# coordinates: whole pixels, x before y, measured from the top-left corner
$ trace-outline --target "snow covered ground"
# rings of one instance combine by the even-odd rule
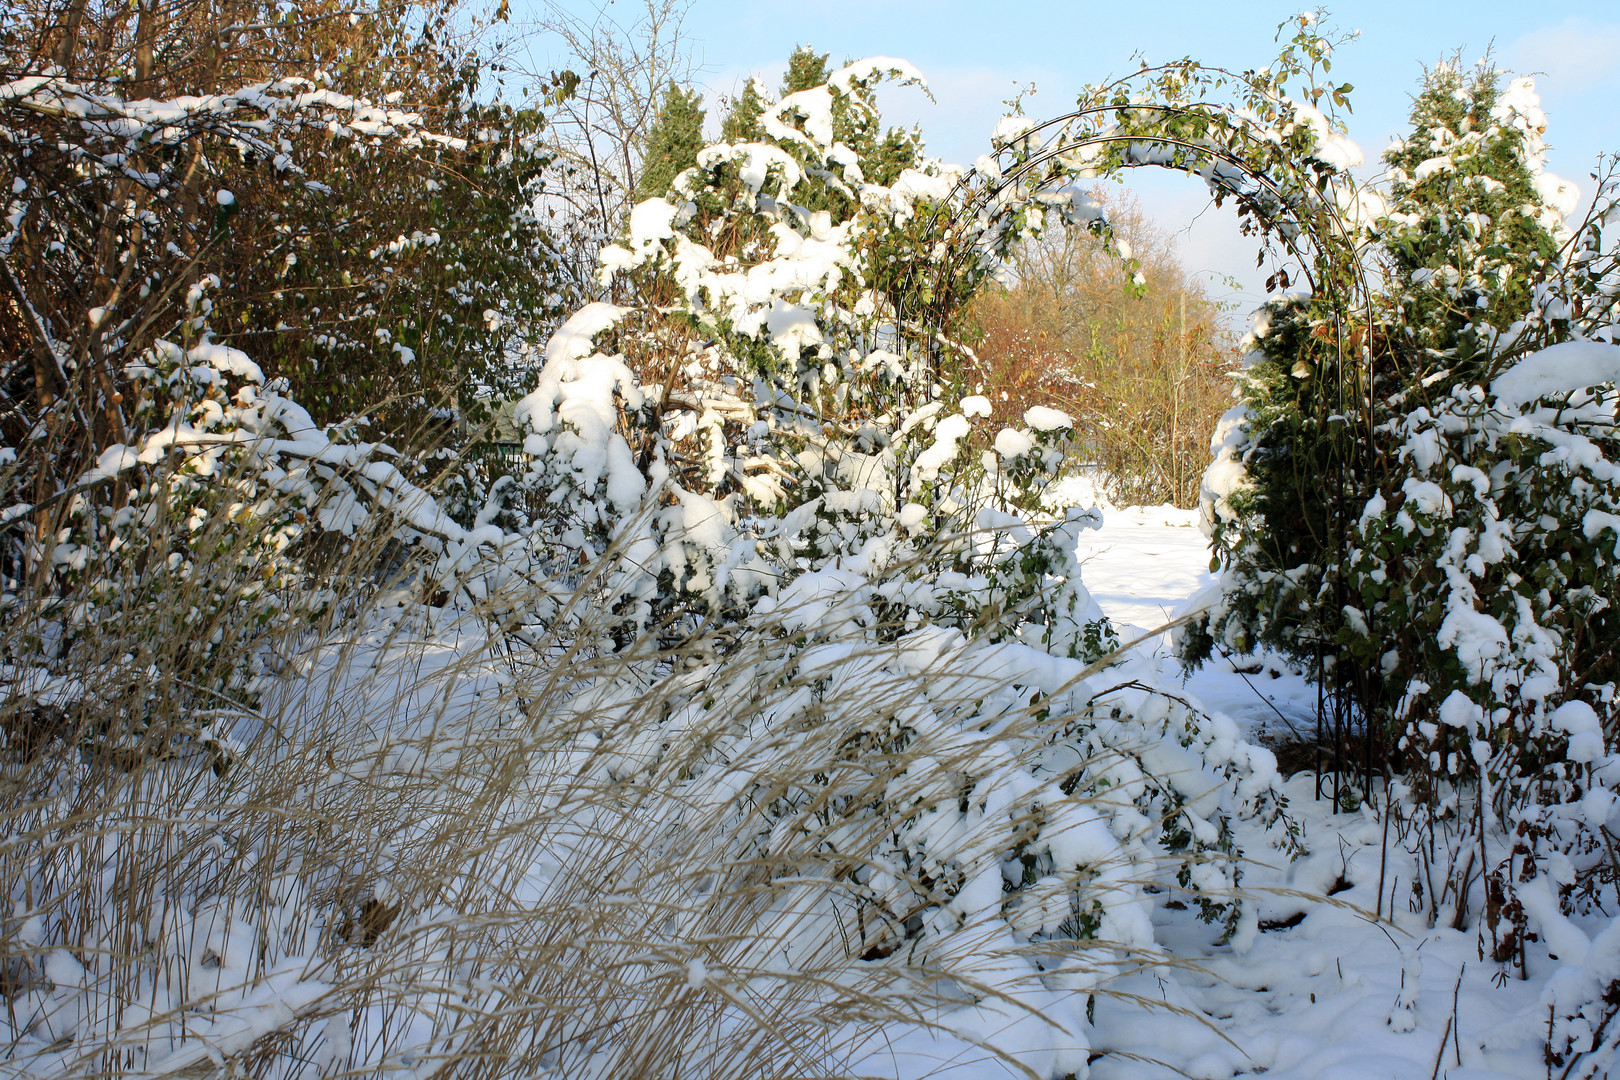
[[[1198,512],[1166,506],[1151,507],[1104,508],[1104,528],[1084,534],[1078,551],[1085,564],[1084,582],[1124,636],[1127,625],[1146,630],[1171,620],[1192,595],[1214,582],[1209,569],[1208,541],[1198,526]]]
[[[1168,506],[1105,508],[1103,529],[1083,534],[1079,552],[1085,564],[1084,581],[1089,591],[1112,620],[1123,640],[1134,640],[1181,615],[1195,595],[1214,583],[1207,539],[1199,527],[1197,512]],[[1205,707],[1245,719],[1251,732],[1264,736],[1308,732],[1314,724],[1317,694],[1313,686],[1274,657],[1248,657],[1219,661],[1188,675],[1170,657],[1164,647],[1166,674],[1172,682],[1186,677],[1188,688]]]
[[[1545,942],[1532,945],[1525,979],[1515,969],[1484,958],[1475,932],[1428,926],[1412,894],[1418,863],[1393,832],[1388,836],[1369,807],[1343,814],[1315,796],[1314,778],[1306,772],[1288,783],[1291,812],[1302,828],[1309,854],[1292,863],[1252,866],[1243,883],[1251,914],[1233,941],[1222,943],[1219,927],[1203,924],[1172,881],[1156,894],[1155,924],[1172,962],[1120,980],[1097,1003],[1092,1080],[1146,1080],[1184,1076],[1207,1080],[1264,1074],[1268,1080],[1499,1080],[1549,1076],[1540,1052],[1547,1025],[1546,982],[1562,965],[1573,968],[1588,939],[1576,925],[1562,960],[1550,955]],[[1127,639],[1171,619],[1211,580],[1208,549],[1194,512],[1158,507],[1105,509],[1104,526],[1082,540],[1086,585]],[[1289,723],[1306,732],[1314,722],[1315,690],[1276,659],[1247,657],[1215,663],[1185,679],[1188,696],[1204,708],[1232,715],[1250,732],[1273,737]],[[1158,647],[1167,677],[1183,675],[1163,644]],[[1256,835],[1243,845],[1251,854],[1268,850]]]

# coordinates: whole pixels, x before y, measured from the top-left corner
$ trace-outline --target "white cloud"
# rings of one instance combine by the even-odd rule
[[[1190,274],[1204,281],[1211,298],[1237,305],[1231,316],[1234,325],[1244,324],[1251,309],[1265,299],[1264,281],[1278,266],[1255,267],[1261,243],[1258,237],[1242,235],[1232,203],[1217,209],[1203,181],[1157,169],[1137,169],[1126,175],[1127,186],[1139,197],[1143,211],[1170,237],[1182,264]],[[1298,270],[1289,264],[1290,277],[1299,278]]]
[[[1505,51],[1505,59],[1514,70],[1542,75],[1537,81],[1548,91],[1564,95],[1590,90],[1620,78],[1620,25],[1596,23],[1584,17],[1573,16],[1556,25],[1534,30],[1516,39]]]
[[[1010,70],[981,67],[923,68],[933,101],[913,88],[889,88],[880,92],[879,103],[887,120],[902,125],[920,124],[929,153],[950,161],[967,164],[990,149],[990,134],[998,120],[1009,111],[1003,103],[1018,91]],[[1040,92],[1025,101],[1025,111],[1037,116],[1055,115],[1065,111],[1065,100],[1058,100],[1059,95]],[[1040,86],[1039,74],[1024,76],[1025,86],[1033,77]]]

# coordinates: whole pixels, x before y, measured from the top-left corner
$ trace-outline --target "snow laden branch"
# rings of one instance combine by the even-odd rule
[[[159,100],[128,100],[55,75],[33,75],[0,86],[0,139],[24,160],[42,138],[17,116],[30,113],[75,124],[78,134],[68,149],[69,157],[86,181],[109,178],[126,180],[153,194],[167,195],[178,179],[164,154],[208,135],[239,155],[253,155],[269,163],[275,171],[302,174],[289,139],[298,133],[316,129],[338,139],[352,139],[406,150],[430,144],[465,150],[465,140],[428,131],[421,113],[398,110],[339,93],[299,76],[249,85],[221,93]],[[31,182],[27,162],[19,160],[5,216],[8,231],[0,236],[0,258],[9,256],[32,199],[46,194]]]

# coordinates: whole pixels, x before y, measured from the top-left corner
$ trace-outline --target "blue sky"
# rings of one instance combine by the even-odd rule
[[[1036,84],[1024,107],[1032,115],[1057,115],[1072,105],[1079,86],[1133,70],[1136,53],[1154,62],[1190,55],[1207,63],[1240,70],[1272,59],[1276,25],[1301,6],[1287,3],[1110,2],[1011,0],[997,4],[950,0],[695,0],[685,24],[711,98],[736,90],[750,73],[776,88],[786,56],[799,44],[811,44],[834,60],[885,54],[910,60],[927,76],[935,101],[910,88],[890,91],[882,99],[886,116],[896,123],[920,123],[930,151],[952,161],[970,161],[985,149],[987,136],[1018,84]],[[1372,160],[1399,131],[1424,66],[1460,50],[1470,62],[1492,47],[1501,67],[1537,76],[1552,147],[1549,168],[1591,192],[1589,173],[1603,151],[1620,151],[1620,11],[1600,4],[1381,0],[1330,8],[1329,23],[1362,33],[1335,56],[1332,76],[1354,84],[1350,132]],[[1208,200],[1200,186],[1177,176],[1136,177],[1131,182],[1154,218],[1181,235],[1184,258],[1195,270],[1237,275],[1253,288],[1253,249],[1220,210],[1200,215]],[[633,23],[641,0],[568,0],[560,6],[583,16],[596,11]]]

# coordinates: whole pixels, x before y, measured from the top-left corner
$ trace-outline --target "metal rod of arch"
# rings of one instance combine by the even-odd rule
[[[996,183],[975,194],[963,209],[964,216],[974,218],[1010,188],[1022,183],[1038,168],[1089,147],[1121,143],[1168,146],[1221,163],[1271,196],[1275,206],[1292,213],[1297,232],[1289,237],[1278,222],[1267,218],[1256,201],[1248,205],[1266,235],[1279,235],[1315,290],[1318,284],[1310,270],[1312,260],[1295,243],[1300,236],[1310,239],[1320,252],[1325,250],[1322,239],[1295,206],[1295,200],[1277,180],[1254,169],[1233,151],[1212,142],[1196,142],[1173,135],[1102,131],[1067,140],[1056,138],[1003,173]],[[1061,125],[1065,133],[1071,123],[1116,113],[1126,107],[1138,112],[1155,112],[1174,118],[1222,114],[1231,131],[1242,138],[1256,138],[1244,123],[1232,120],[1226,107],[1203,101],[1174,106],[1152,103],[1086,107],[1037,124],[1019,138],[1027,139],[1037,132]],[[1348,244],[1351,233],[1337,205],[1313,184],[1302,183],[1298,189],[1324,215],[1339,238]],[[1191,168],[1168,162],[1123,162],[1118,168],[1161,167],[1212,181]],[[935,206],[930,228],[938,222],[939,214],[954,203],[954,197],[966,191],[972,174],[959,179],[946,200]],[[947,282],[961,267],[961,260],[983,252],[949,251],[944,269]],[[1371,289],[1358,260],[1353,264],[1361,300],[1370,306]],[[1242,201],[1250,196],[1234,184],[1224,192]],[[1364,305],[1351,303],[1347,309]]]

